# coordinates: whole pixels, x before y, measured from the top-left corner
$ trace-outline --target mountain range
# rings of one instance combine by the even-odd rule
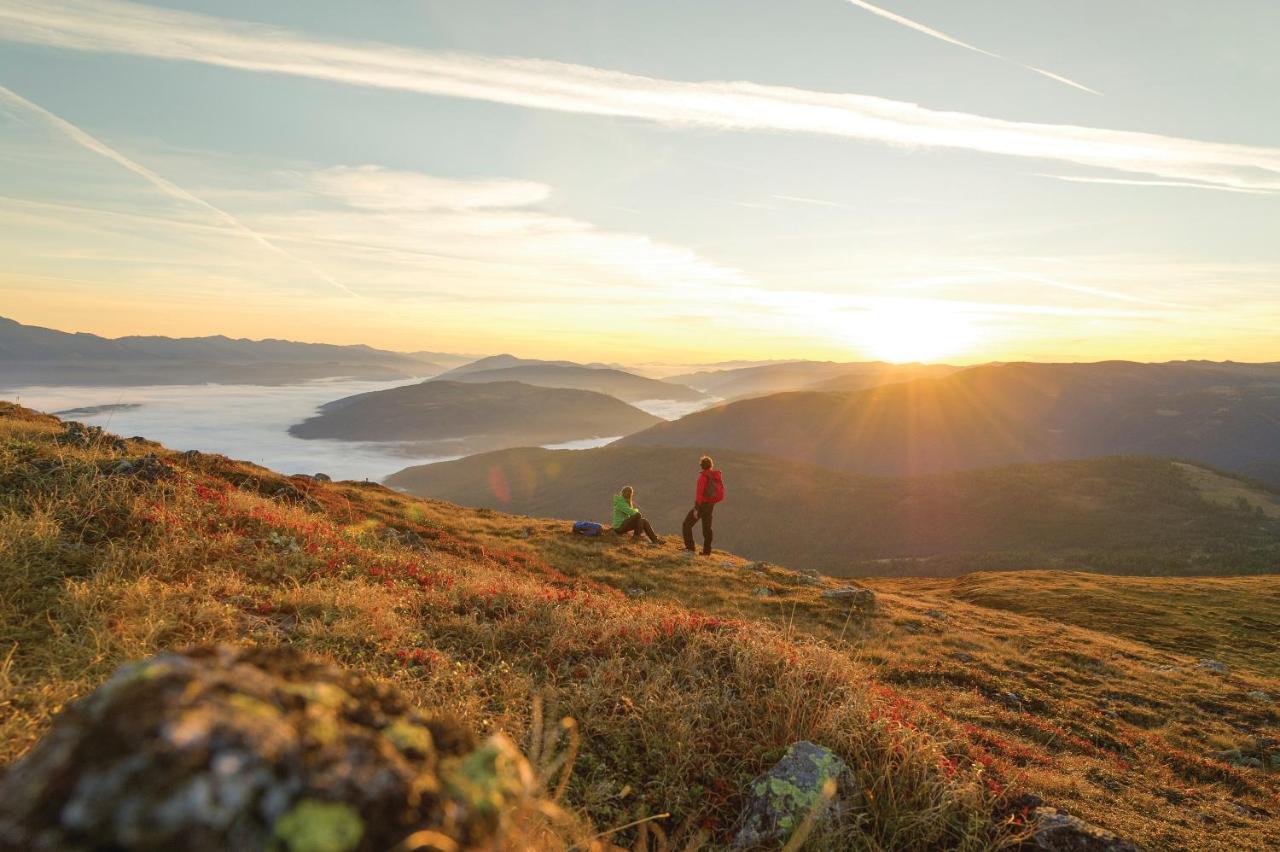
[[[516,359],[511,356],[496,356],[459,367],[438,376],[436,380],[475,383],[514,381],[536,386],[589,390],[610,395],[627,402],[660,401],[694,401],[706,398],[704,394],[686,385],[644,377],[612,367],[584,365],[567,362],[551,362]]]
[[[723,399],[732,400],[798,390],[854,390],[918,378],[944,376],[961,368],[946,365],[894,364],[879,362],[840,362],[792,361],[747,366],[738,368],[706,370],[667,377],[665,381],[684,384]]]
[[[467,361],[470,357],[431,352],[399,353],[361,345],[340,346],[273,339],[257,340],[235,339],[219,335],[189,338],[154,336],[103,337],[86,333],[71,333],[24,324],[0,317],[0,388],[34,384],[127,385],[204,383],[287,384],[318,378],[339,377],[387,380],[430,376]]]

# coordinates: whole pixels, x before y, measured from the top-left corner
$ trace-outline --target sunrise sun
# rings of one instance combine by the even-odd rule
[[[967,353],[977,341],[979,333],[970,315],[930,302],[903,301],[884,304],[863,312],[846,334],[854,345],[876,359],[893,363],[930,362]]]

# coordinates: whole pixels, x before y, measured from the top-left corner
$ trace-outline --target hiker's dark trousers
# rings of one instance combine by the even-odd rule
[[[697,505],[687,514],[682,527],[684,545],[687,550],[695,550],[695,545],[693,535],[693,527],[700,519],[701,523],[703,542],[703,554],[710,554],[713,538],[712,523],[715,503],[706,503]]]
[[[636,513],[629,518],[620,526],[615,529],[615,534],[622,535],[628,532],[632,534],[633,539],[638,539],[642,533],[649,537],[650,541],[656,541],[657,537],[649,521],[643,517],[641,513]]]

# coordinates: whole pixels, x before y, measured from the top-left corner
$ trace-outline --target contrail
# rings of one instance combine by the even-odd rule
[[[1275,191],[1184,181],[1166,181],[1077,176],[1073,176],[1045,173],[1035,173],[1035,176],[1076,183],[1185,188],[1189,188],[1224,191],[1247,194],[1266,195],[1276,195]]]
[[[1053,80],[1092,94],[1100,95],[1100,92],[1065,77],[1043,69],[1016,61],[960,40],[947,34],[862,0],[847,0],[852,4],[878,16],[956,46],[964,48],[992,58],[1011,63]]]
[[[230,213],[204,200],[122,154],[71,123],[0,84],[0,103],[18,107],[39,117],[76,144],[115,163],[144,179],[172,198],[200,207],[210,212],[234,230],[275,254],[303,267],[308,271],[350,296],[359,297],[356,293],[313,264],[296,256],[267,239]]]
[[[420,50],[389,45],[322,41],[287,30],[111,0],[0,0],[0,40],[185,62],[444,97],[460,98],[563,113],[637,119],[671,127],[834,136],[910,148],[942,148],[1040,160],[1051,160],[1174,181],[1189,181],[1253,189],[1280,190],[1280,148],[1231,144],[1096,127],[1012,121],[977,114],[929,109],[912,103],[867,95],[822,92],[740,81],[686,81],[646,77],[612,70],[554,61]]]

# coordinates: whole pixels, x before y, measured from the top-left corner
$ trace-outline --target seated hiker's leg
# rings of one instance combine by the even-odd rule
[[[638,535],[639,525],[641,518],[640,514],[638,513],[628,518],[623,524],[614,529],[615,534],[620,536],[629,532]]]
[[[713,530],[712,526],[713,518],[714,504],[710,504],[702,508],[700,513],[703,542],[703,548],[702,553],[707,556],[711,553],[713,537]]]
[[[632,540],[638,540],[644,528],[648,523],[641,513],[637,513],[630,518],[628,522],[632,535]]]
[[[648,537],[650,541],[656,543],[658,538],[651,524],[647,519],[643,519],[641,527],[643,532]]]
[[[683,521],[682,530],[684,542],[684,548],[689,551],[694,551],[695,547],[692,530],[694,525],[697,521],[697,514],[696,510],[690,510]]]

